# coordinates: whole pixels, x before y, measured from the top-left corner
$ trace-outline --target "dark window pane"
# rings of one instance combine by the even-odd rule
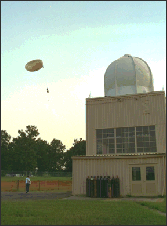
[[[155,130],[155,126],[149,126],[150,131],[151,130]]]
[[[109,148],[108,139],[103,139],[103,154],[107,154],[108,148]]]
[[[148,126],[144,126],[143,129],[143,134],[148,134],[149,133],[148,128]]]
[[[150,143],[148,142],[144,142],[144,147],[149,147],[150,145]]]
[[[109,152],[110,154],[114,154],[115,153],[115,149],[110,149],[109,147]]]
[[[115,140],[113,139],[109,139],[109,143],[114,144]]]
[[[136,133],[138,131],[142,132],[142,126],[138,127],[136,127]]]
[[[129,148],[123,148],[123,153],[128,153],[129,152]]]
[[[134,133],[135,133],[135,127],[129,127],[129,132]]]
[[[155,131],[150,131],[150,136],[155,137]]]
[[[144,140],[144,138],[142,137],[137,137],[137,142],[143,142]]]
[[[129,133],[129,137],[134,137],[135,139],[135,133],[131,132]]]
[[[109,149],[114,149],[115,148],[115,144],[109,144]]]
[[[155,180],[155,176],[154,167],[146,167],[146,180]]]
[[[129,138],[129,142],[135,142],[135,138]]]
[[[137,142],[137,147],[144,147],[144,143],[142,142]]]
[[[102,138],[102,130],[96,130],[96,133],[97,139],[100,138]]]
[[[117,148],[122,148],[122,144],[117,144]]]
[[[150,152],[150,148],[149,147],[145,147],[144,149],[144,153],[146,153]]]
[[[114,138],[114,133],[108,133],[108,138]]]
[[[125,133],[125,131],[122,135],[122,137],[127,138],[129,137],[129,133]]]
[[[155,136],[151,136],[150,139],[150,141],[156,141],[156,140]]]
[[[102,140],[97,140],[97,154],[102,154]]]
[[[137,152],[139,153],[143,153],[143,148],[137,148]]]
[[[155,147],[151,147],[150,150],[150,152],[157,152],[157,148]]]
[[[128,153],[135,153],[135,148],[129,148]]]
[[[145,136],[143,140],[145,141],[149,141],[149,136]]]
[[[121,138],[117,138],[116,141],[116,143],[122,143],[123,141],[123,139]]]
[[[141,176],[140,167],[132,167],[132,181],[141,181]]]
[[[128,138],[123,138],[123,143],[128,143]]]
[[[117,128],[116,131],[116,137],[122,137],[122,128]]]
[[[129,148],[135,148],[135,143],[129,143]]]
[[[103,129],[103,133],[108,133],[108,129]]]
[[[150,147],[156,147],[156,142],[150,142]]]
[[[122,127],[123,132],[128,132],[129,130],[129,128],[128,127],[124,127],[123,129]]]
[[[103,133],[103,138],[107,138],[108,136],[108,134],[107,133]]]
[[[117,153],[122,153],[122,149],[117,149]]]
[[[141,132],[136,132],[136,136],[138,137],[142,137],[143,135],[143,133]]]
[[[110,133],[114,134],[114,129],[108,129],[107,132]]]
[[[125,148],[129,148],[129,143],[123,143],[123,147]]]

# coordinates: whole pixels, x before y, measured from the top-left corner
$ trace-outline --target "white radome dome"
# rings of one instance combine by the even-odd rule
[[[133,57],[129,54],[125,54],[124,56],[111,63],[108,67],[105,73],[104,78],[104,90],[105,96],[116,96],[130,94],[145,93],[154,91],[153,82],[153,78],[151,70],[147,63],[142,59],[137,57]]]

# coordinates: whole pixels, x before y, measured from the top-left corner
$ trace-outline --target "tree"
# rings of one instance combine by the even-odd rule
[[[39,138],[38,139],[36,142],[36,152],[37,162],[38,172],[41,171],[49,171],[49,155],[50,145],[47,143],[48,142],[43,140]]]
[[[38,130],[36,126],[30,126],[30,125],[26,127],[28,129],[25,130],[26,132],[27,137],[31,139],[34,139],[35,140],[40,133],[39,134]]]
[[[10,170],[11,166],[9,164],[10,161],[9,148],[11,137],[6,131],[7,130],[1,130],[1,169],[4,170]]]
[[[39,134],[37,128],[34,126],[28,126],[27,125],[25,133],[23,130],[18,130],[19,135],[18,137],[13,139],[13,142],[10,148],[10,150],[12,150],[11,154],[13,162],[12,169],[15,171],[34,171],[37,165],[36,154],[35,150],[36,144],[36,138]]]
[[[65,145],[63,145],[63,143],[61,141],[54,138],[51,143],[50,146],[48,158],[49,158],[49,167],[48,171],[51,172],[58,171],[62,171],[63,159],[63,153],[65,149]]]
[[[68,172],[72,172],[72,161],[71,157],[73,156],[80,155],[86,155],[86,141],[84,140],[79,140],[81,141],[75,140],[74,141],[73,145],[75,145],[68,150],[68,151],[64,153],[64,165],[66,169],[64,171]]]

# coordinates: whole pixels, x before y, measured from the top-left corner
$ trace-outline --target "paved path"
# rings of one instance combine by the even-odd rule
[[[60,199],[71,196],[72,192],[66,192],[62,193],[58,192],[31,192],[27,193],[23,192],[1,192],[1,200],[8,200],[15,201],[19,201],[24,200],[22,201],[31,200],[40,200],[49,199],[47,200],[54,199]]]

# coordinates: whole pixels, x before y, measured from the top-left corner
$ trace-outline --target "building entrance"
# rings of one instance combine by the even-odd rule
[[[157,168],[156,164],[143,164],[141,165],[130,165],[130,181],[131,195],[134,196],[156,196],[157,194]]]

